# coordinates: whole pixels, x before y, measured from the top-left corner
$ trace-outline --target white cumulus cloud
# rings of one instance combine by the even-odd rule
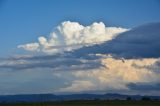
[[[66,22],[62,22],[59,26],[58,25],[55,29],[50,35],[49,38],[42,36],[38,38],[38,42],[36,43],[23,44],[18,46],[18,48],[20,48],[24,49],[28,51],[37,51],[47,53],[54,53],[62,51],[69,51],[87,45],[91,45],[104,42],[104,41],[108,41],[112,39],[118,35],[118,34],[126,31],[129,30],[124,28],[118,27],[106,27],[104,23],[102,22],[98,22],[100,23],[95,22],[89,26],[84,26],[76,22],[64,21]]]

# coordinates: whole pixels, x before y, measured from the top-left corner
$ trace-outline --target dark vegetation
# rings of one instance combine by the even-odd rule
[[[133,100],[129,97],[127,97],[126,100],[97,100],[99,99],[91,100],[76,100],[62,101],[46,102],[39,102],[25,103],[27,102],[21,103],[0,103],[0,106],[160,106],[160,101],[158,100],[152,100],[147,97],[145,97],[140,100]]]
[[[9,96],[11,95],[5,96],[0,96],[0,106],[160,106],[160,97],[158,96],[147,96],[129,95],[111,94],[100,95],[90,94],[83,94],[65,95],[59,95],[45,94],[41,94],[37,95],[33,94],[34,95],[15,95]]]

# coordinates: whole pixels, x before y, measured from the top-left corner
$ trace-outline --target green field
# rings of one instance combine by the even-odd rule
[[[59,102],[61,101],[57,102],[46,102],[30,103],[0,103],[0,106],[160,106],[160,101],[132,101],[118,100],[114,100],[110,101],[106,100],[107,101],[103,100],[87,100],[83,101],[63,101]]]

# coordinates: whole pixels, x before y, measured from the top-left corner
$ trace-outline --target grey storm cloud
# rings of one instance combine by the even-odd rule
[[[158,60],[153,64],[145,67],[145,68],[155,72],[158,73],[160,73],[160,60]]]
[[[88,47],[84,47],[80,49],[73,51],[73,54],[77,56],[83,56],[89,54],[94,54],[98,53],[103,54],[111,54],[115,56],[126,58],[155,58],[160,57],[160,23],[149,23],[151,24],[146,24],[132,29],[119,35],[114,39],[110,41],[92,46]]]
[[[54,70],[63,70],[61,71],[68,70],[82,70],[93,69],[101,67],[103,67],[103,66],[100,61],[100,57],[96,56],[89,56],[89,55],[82,58],[79,58],[69,55],[55,54],[57,55],[53,55],[35,56],[27,57],[25,56],[15,57],[3,59],[0,59],[0,69],[4,69],[19,70],[25,69],[42,68],[50,68]]]
[[[160,83],[131,83],[127,84],[127,87],[132,90],[143,91],[159,91],[160,89]]]
[[[160,59],[157,59],[153,64],[147,65],[142,66],[134,63],[133,62],[132,66],[138,69],[147,69],[149,71],[157,73],[157,74],[160,73]]]

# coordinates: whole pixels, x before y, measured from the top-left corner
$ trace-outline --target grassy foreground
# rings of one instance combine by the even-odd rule
[[[47,102],[30,103],[0,103],[0,106],[160,106],[160,101],[133,101],[117,100],[110,100],[112,101],[104,100],[87,100],[81,101],[83,100],[80,100],[76,101],[67,101]]]

